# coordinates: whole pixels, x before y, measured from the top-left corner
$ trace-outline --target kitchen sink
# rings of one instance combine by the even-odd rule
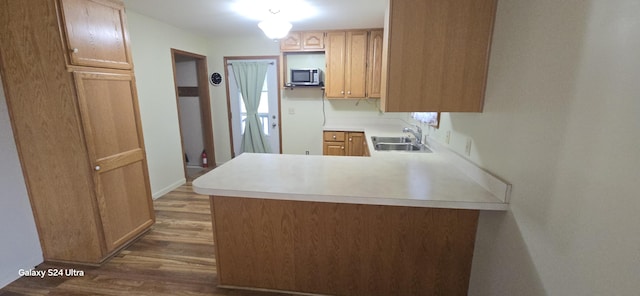
[[[375,146],[377,143],[411,143],[415,141],[415,140],[409,137],[382,137],[372,136],[371,138],[372,142]]]
[[[407,137],[378,137],[374,136],[371,137],[374,148],[377,151],[400,151],[423,152],[433,152],[425,145],[416,143],[415,139]]]

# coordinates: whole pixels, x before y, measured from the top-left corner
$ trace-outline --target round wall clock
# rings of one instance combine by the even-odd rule
[[[222,80],[222,77],[220,73],[215,72],[211,74],[210,78],[210,82],[213,86],[217,86],[221,84]]]

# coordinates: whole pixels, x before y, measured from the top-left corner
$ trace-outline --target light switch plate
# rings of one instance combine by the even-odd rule
[[[470,157],[472,144],[472,140],[471,138],[467,138],[467,140],[465,148],[465,153],[468,157],[469,155]]]

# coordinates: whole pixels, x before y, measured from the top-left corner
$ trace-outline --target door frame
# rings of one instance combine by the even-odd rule
[[[276,73],[277,79],[276,84],[277,82],[278,117],[279,125],[278,123],[279,135],[279,149],[278,153],[282,155],[282,127],[281,104],[281,88],[280,65],[280,56],[225,56],[223,60],[224,62],[224,69],[225,77],[229,77],[228,65],[230,61],[239,60],[275,60]],[[231,157],[235,158],[233,134],[232,122],[231,103],[229,85],[229,79],[226,79],[225,88],[226,88],[227,104],[227,112],[231,153]]]
[[[183,161],[183,167],[185,178],[188,176],[186,163],[184,142],[184,138],[181,127],[182,121],[180,113],[180,101],[179,89],[177,83],[176,58],[178,56],[193,58],[196,63],[197,79],[198,83],[197,92],[199,99],[201,116],[204,147],[207,152],[209,167],[212,168],[216,166],[212,118],[211,109],[211,101],[209,89],[209,84],[207,64],[207,57],[202,55],[171,48],[171,52],[175,92],[176,98],[176,106],[177,110]]]

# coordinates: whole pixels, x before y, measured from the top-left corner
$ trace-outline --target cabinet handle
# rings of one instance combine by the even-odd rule
[[[101,167],[98,165],[96,165],[94,169],[96,170],[94,171],[100,171]]]
[[[79,49],[78,48],[74,48],[70,51],[72,51],[72,53],[78,53],[79,51]]]
[[[349,142],[352,142],[352,138],[349,138]]]
[[[335,139],[337,138],[336,135],[333,135],[332,138]]]
[[[351,91],[348,91],[348,95],[351,95]]]
[[[341,94],[344,94],[346,92],[342,91],[341,90]]]
[[[341,146],[341,149],[344,150],[346,148],[343,146]]]

